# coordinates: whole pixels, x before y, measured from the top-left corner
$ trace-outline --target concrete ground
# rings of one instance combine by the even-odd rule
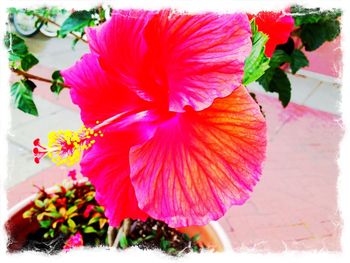
[[[342,133],[338,104],[340,100],[340,85],[308,77],[290,75],[292,86],[292,103],[284,110],[275,96],[265,93],[259,85],[254,84],[247,87],[257,93],[257,97],[266,114],[268,130],[268,140],[267,155],[261,180],[255,188],[251,198],[244,205],[231,208],[223,218],[218,220],[229,236],[234,249],[256,249],[260,251],[281,251],[285,249],[310,250],[309,249],[339,251],[340,247],[341,220],[337,209],[337,191],[336,187],[338,174],[337,161],[339,145]],[[48,84],[37,82],[38,86],[35,90],[34,99],[39,111],[39,117],[33,117],[11,107],[11,127],[8,133],[9,151],[7,188],[9,208],[36,190],[32,184],[49,186],[66,178],[68,168],[57,167],[47,160],[43,160],[39,166],[34,163],[32,153],[32,142],[36,137],[45,138],[49,131],[60,129],[78,129],[81,125],[79,110],[70,102],[69,93],[65,90],[58,96],[51,93]],[[71,49],[71,39],[50,39],[40,35],[27,40],[30,49],[40,60],[40,65],[33,68],[32,73],[49,77],[54,69],[63,69],[72,65],[88,49],[86,44],[79,42],[75,50]]]

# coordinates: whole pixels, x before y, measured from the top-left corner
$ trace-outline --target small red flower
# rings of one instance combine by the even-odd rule
[[[88,218],[91,212],[94,208],[94,205],[88,205],[83,214],[84,217],[87,218]]]
[[[258,27],[258,30],[268,35],[269,39],[266,44],[265,55],[269,57],[272,57],[277,45],[286,43],[290,35],[294,28],[294,21],[291,15],[286,12],[281,12],[263,11],[254,15],[248,14],[249,19],[255,18],[256,23]]]
[[[68,177],[69,177],[74,181],[76,181],[77,177],[76,179],[77,172],[76,174],[76,170],[70,170],[68,173]]]
[[[65,252],[67,252],[74,248],[80,247],[84,245],[82,236],[78,231],[77,233],[69,238],[65,243],[63,248]]]
[[[56,200],[56,204],[59,206],[65,206],[66,204],[66,198],[64,197],[65,198],[60,198]]]

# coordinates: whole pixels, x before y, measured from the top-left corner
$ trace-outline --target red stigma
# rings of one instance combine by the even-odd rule
[[[39,163],[41,158],[42,158],[47,154],[47,150],[44,146],[40,145],[39,139],[37,139],[33,141],[34,146],[35,146],[32,151],[34,155],[34,162],[38,164]]]
[[[33,141],[33,145],[35,146],[39,146],[40,142],[40,140],[41,139],[37,138]]]

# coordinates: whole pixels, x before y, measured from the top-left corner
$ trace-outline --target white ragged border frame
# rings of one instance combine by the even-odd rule
[[[226,262],[267,262],[271,263],[304,262],[310,263],[315,262],[319,263],[324,262],[349,262],[350,254],[350,207],[349,203],[350,197],[350,168],[349,164],[350,152],[350,84],[349,80],[350,72],[350,54],[345,47],[350,45],[349,37],[350,31],[350,6],[348,0],[236,0],[105,0],[0,0],[0,34],[2,39],[5,31],[6,8],[11,6],[20,7],[32,7],[46,5],[54,5],[68,8],[83,9],[102,3],[110,4],[117,8],[133,8],[156,9],[168,7],[195,12],[211,11],[218,12],[248,11],[255,12],[262,10],[272,10],[281,9],[288,5],[297,3],[307,7],[340,8],[344,11],[342,19],[342,37],[343,64],[342,94],[343,98],[341,108],[345,134],[341,145],[339,162],[340,168],[340,174],[338,182],[339,204],[344,225],[342,231],[342,241],[343,251],[339,253],[333,253],[325,251],[309,251],[305,252],[291,251],[275,254],[261,254],[250,252],[238,253],[234,252],[193,254],[179,259],[170,258],[158,253],[130,250],[119,253],[115,251],[95,250],[96,249],[81,250],[57,256],[49,256],[36,253],[25,253],[13,255],[5,254],[6,248],[6,235],[3,231],[0,240],[0,248],[5,259],[1,258],[1,262],[46,262],[85,262],[129,262],[194,262],[204,261],[217,263]],[[8,80],[10,75],[7,63],[7,52],[1,44],[0,53],[1,62],[0,75],[1,80],[0,85],[0,146],[1,188],[5,185],[7,169],[7,131],[9,127],[9,92],[5,91],[9,84]],[[3,227],[7,213],[5,188],[3,188],[0,194],[1,205],[0,209],[0,222]]]

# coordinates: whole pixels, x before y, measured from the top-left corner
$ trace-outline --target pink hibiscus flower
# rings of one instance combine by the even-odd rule
[[[279,12],[266,11],[262,11],[254,15],[248,15],[250,19],[255,18],[256,23],[259,31],[261,31],[266,34],[269,38],[266,44],[265,52],[265,56],[272,57],[277,45],[283,44],[287,42],[291,34],[294,29],[294,20],[291,15],[287,14],[290,12],[287,9],[286,12],[279,11]]]
[[[253,187],[259,179],[266,146],[266,132],[265,121],[257,105],[242,85],[244,62],[251,49],[251,36],[249,20],[245,14],[218,15],[211,13],[191,15],[164,10],[157,12],[131,10],[114,12],[112,18],[101,26],[87,30],[91,53],[85,55],[72,67],[62,72],[66,84],[72,87],[70,91],[73,102],[80,107],[82,120],[89,130],[85,137],[77,136],[73,144],[78,147],[82,141],[89,142],[81,163],[81,172],[90,179],[96,189],[96,199],[105,209],[111,225],[118,226],[124,218],[145,219],[149,216],[162,221],[173,227],[206,224],[221,217],[231,205],[244,203]]]

